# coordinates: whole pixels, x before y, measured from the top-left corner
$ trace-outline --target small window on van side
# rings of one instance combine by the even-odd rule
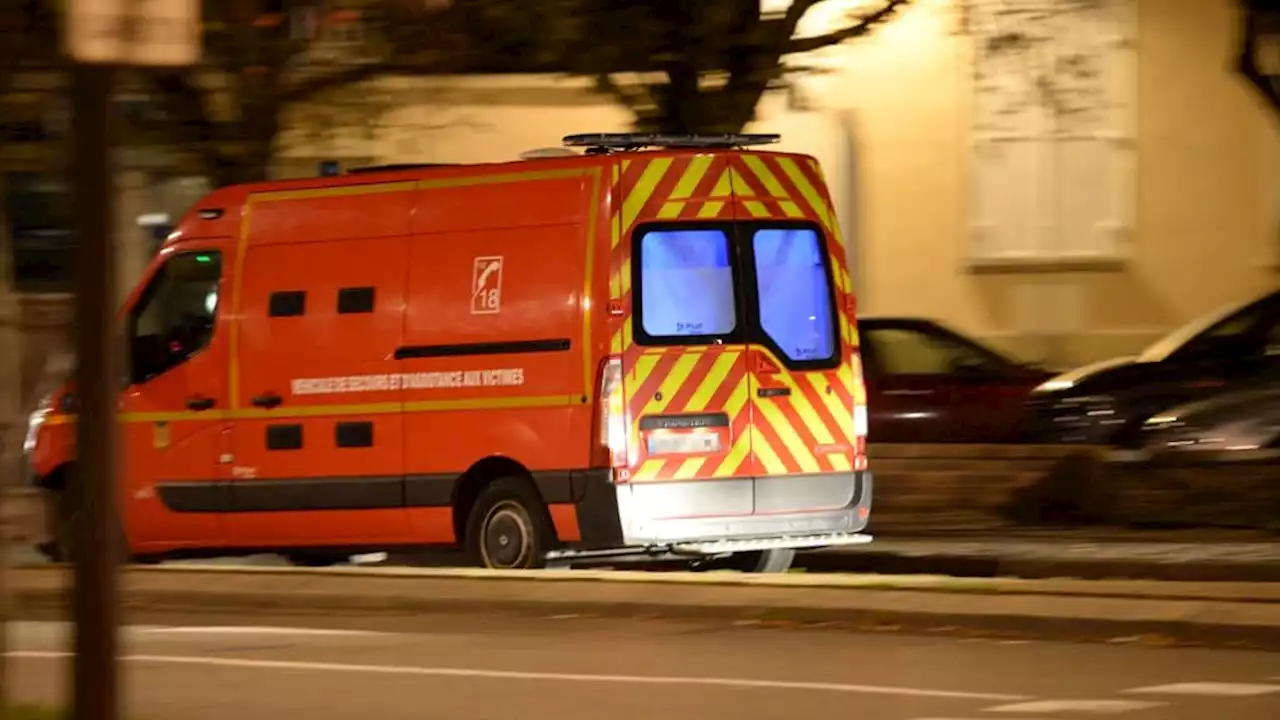
[[[787,360],[797,363],[827,363],[839,357],[839,345],[824,240],[815,229],[804,227],[766,227],[754,230],[752,241],[760,328]]]
[[[637,241],[634,262],[639,269],[633,290],[636,302],[637,324],[637,342],[641,344],[693,344],[723,339],[737,331],[736,293],[730,236],[724,228],[654,228],[643,232]]]

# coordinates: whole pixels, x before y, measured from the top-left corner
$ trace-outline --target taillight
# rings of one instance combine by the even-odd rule
[[[622,383],[622,363],[620,358],[612,357],[605,361],[601,377],[600,398],[600,413],[598,435],[609,456],[609,462],[612,467],[625,467],[627,463],[626,442],[626,422]]]
[[[853,416],[854,446],[854,471],[860,471],[867,470],[869,465],[867,451],[868,418],[866,405],[854,405]]]

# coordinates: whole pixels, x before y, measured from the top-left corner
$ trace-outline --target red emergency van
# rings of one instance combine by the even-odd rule
[[[334,562],[354,553],[459,543],[485,568],[526,568],[602,559],[685,558],[699,566],[782,571],[798,549],[864,542],[872,491],[866,452],[866,412],[851,285],[832,204],[818,162],[811,157],[756,149],[779,138],[771,135],[691,136],[601,134],[566,137],[572,155],[498,164],[369,168],[336,176],[225,187],[205,197],[184,216],[123,306],[129,377],[120,395],[121,449],[119,508],[128,552],[136,559],[279,552],[299,562]],[[45,400],[31,419],[27,450],[35,481],[57,503],[74,459],[75,392],[68,384]]]

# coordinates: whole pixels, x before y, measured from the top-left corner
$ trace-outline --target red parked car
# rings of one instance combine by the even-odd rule
[[[1005,443],[1018,441],[1024,401],[1031,390],[1053,376],[1048,370],[1015,361],[936,322],[919,318],[861,317],[858,322],[868,396],[869,442],[894,443]]]

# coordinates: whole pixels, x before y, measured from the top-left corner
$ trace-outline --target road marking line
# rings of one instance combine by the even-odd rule
[[[386,634],[374,631],[315,628],[260,626],[157,626],[144,628],[132,628],[139,632],[150,634],[257,634],[336,636],[377,636]]]
[[[986,708],[984,712],[1031,713],[1044,713],[1077,712],[1089,714],[1115,714],[1164,706],[1168,703],[1152,701],[1110,700],[1039,700]]]
[[[1221,696],[1239,697],[1261,695],[1280,691],[1280,685],[1274,684],[1229,683],[1221,682],[1187,682],[1130,689],[1125,691],[1131,693]]]
[[[536,672],[440,667],[366,665],[293,661],[273,661],[236,658],[163,655],[126,655],[119,659],[129,662],[196,665],[264,669],[357,672],[394,675],[429,676],[630,684],[715,686],[766,689],[823,691],[858,694],[878,694],[957,699],[1011,701],[1028,699],[1027,696],[901,687],[809,682],[778,681],[742,678],[655,676]],[[59,659],[72,657],[71,652],[15,651],[6,655],[21,659]]]

